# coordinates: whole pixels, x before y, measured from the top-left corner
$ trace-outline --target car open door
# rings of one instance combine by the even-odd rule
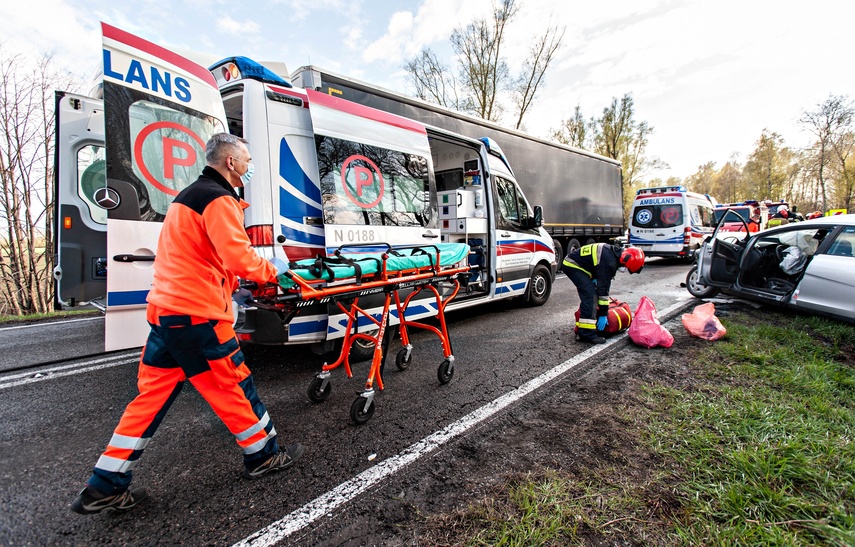
[[[106,191],[109,199],[102,204],[107,211],[107,309],[105,347],[106,351],[142,346],[148,329],[144,315],[147,295],[152,283],[153,265],[160,228],[168,207],[176,195],[198,177],[205,165],[205,144],[213,133],[225,131],[225,112],[215,80],[207,69],[162,47],[103,23],[103,89],[106,148]]]
[[[698,276],[700,281],[707,286],[725,288],[733,284],[737,279],[741,259],[749,234],[747,223],[740,215],[728,210],[719,220],[711,237],[702,247],[698,261]],[[739,222],[743,224],[744,231],[733,233],[723,231],[725,224]]]
[[[104,117],[102,100],[57,91],[55,101],[56,130],[55,197],[56,264],[54,271],[56,304],[62,308],[91,304],[103,310],[106,305],[106,233],[107,211],[98,202],[106,199],[106,166],[104,144]]]

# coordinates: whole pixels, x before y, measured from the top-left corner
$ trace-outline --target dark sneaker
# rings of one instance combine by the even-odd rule
[[[268,473],[288,469],[301,457],[304,451],[304,447],[297,442],[286,447],[280,447],[279,452],[271,457],[259,466],[253,470],[245,469],[243,473],[244,477],[251,479],[259,478]]]
[[[578,336],[577,339],[578,341],[593,344],[602,344],[606,343],[606,339],[600,336],[586,337]]]
[[[103,511],[126,511],[131,509],[136,506],[139,502],[147,497],[147,493],[144,488],[140,488],[129,490],[113,495],[105,495],[90,487],[83,489],[71,505],[71,509],[75,512],[83,515],[97,513]]]

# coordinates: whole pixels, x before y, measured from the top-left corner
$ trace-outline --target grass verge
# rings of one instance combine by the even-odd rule
[[[69,318],[76,318],[90,316],[96,316],[101,315],[101,312],[94,310],[70,310],[68,311],[50,312],[18,316],[19,315],[0,315],[0,325],[10,325],[22,323],[26,323],[52,319]]]
[[[637,544],[740,545],[855,545],[855,338],[853,326],[818,319],[764,311],[763,322],[746,313],[732,313],[722,320],[729,333],[723,341],[702,345],[690,366],[694,381],[677,386],[662,382],[644,384],[636,397],[617,409],[632,445],[623,468],[608,464],[562,472],[546,469],[515,476],[491,498],[432,524],[447,529],[454,545],[557,545],[618,543]]]

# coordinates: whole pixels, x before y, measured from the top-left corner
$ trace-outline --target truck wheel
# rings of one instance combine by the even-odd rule
[[[544,265],[539,265],[535,267],[530,280],[526,300],[526,305],[534,307],[540,306],[546,303],[551,293],[552,283],[552,277],[549,270]]]
[[[701,283],[698,277],[698,270],[697,265],[693,265],[688,272],[686,279],[686,288],[695,298],[709,298],[714,296],[720,292],[719,288],[711,287]]]
[[[585,246],[586,245],[597,243],[597,240],[593,238],[587,238],[585,242]]]
[[[570,239],[567,245],[566,252],[565,256],[569,255],[573,252],[579,249],[581,245],[578,239],[574,238]]]
[[[556,262],[560,269],[564,256],[563,247],[560,241],[553,239],[553,247],[556,259]]]

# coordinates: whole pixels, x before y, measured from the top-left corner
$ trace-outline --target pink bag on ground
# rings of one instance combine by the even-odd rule
[[[690,335],[711,341],[720,339],[726,335],[726,330],[719,320],[715,315],[715,308],[713,302],[709,302],[695,307],[692,313],[682,315],[682,324]]]
[[[671,347],[674,340],[672,334],[664,327],[659,323],[653,302],[648,297],[643,296],[640,300],[628,332],[630,339],[636,344],[644,347],[651,348],[656,346]]]

